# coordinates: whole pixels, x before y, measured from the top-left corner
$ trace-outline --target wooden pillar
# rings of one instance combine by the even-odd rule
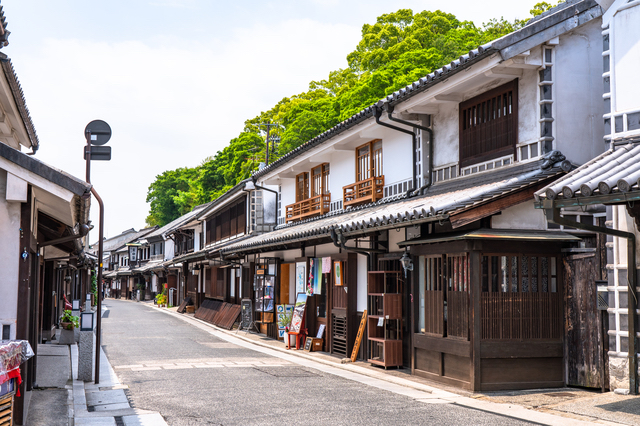
[[[481,264],[480,251],[474,250],[469,253],[470,261],[470,269],[469,273],[470,281],[470,302],[469,306],[470,312],[469,318],[470,322],[471,345],[470,386],[472,391],[477,391],[481,389],[481,364],[480,351],[481,329],[480,304],[481,290]]]

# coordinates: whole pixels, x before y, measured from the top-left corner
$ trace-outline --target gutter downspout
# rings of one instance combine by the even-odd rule
[[[407,196],[410,197],[413,192],[417,189],[416,162],[416,148],[417,138],[415,132],[411,131],[379,121],[383,111],[382,107],[376,106],[374,114],[375,116],[375,120],[377,124],[403,133],[411,135],[412,139],[412,180],[412,188],[407,191]],[[383,106],[389,108],[387,103],[385,103]]]
[[[628,347],[629,369],[629,392],[633,395],[638,395],[638,376],[636,348],[636,314],[637,300],[636,289],[637,285],[636,281],[637,267],[635,260],[636,258],[636,239],[634,234],[618,230],[586,224],[566,219],[561,217],[559,208],[544,209],[548,222],[571,227],[578,229],[590,231],[627,239],[627,268],[628,290],[632,294],[628,299]]]
[[[416,128],[429,133],[429,140],[427,150],[428,159],[427,164],[427,173],[425,173],[425,180],[422,186],[414,191],[414,196],[418,190],[422,195],[427,188],[432,185],[431,184],[433,165],[433,144],[434,134],[432,129],[421,125],[412,123],[392,116],[394,107],[386,103],[389,120],[402,124]],[[415,175],[415,166],[416,160],[415,155],[417,140],[415,137],[414,142],[414,177]],[[425,148],[423,143],[423,149]]]
[[[334,245],[339,248],[343,250],[365,255],[367,256],[368,262],[369,271],[374,271],[373,258],[372,254],[380,254],[388,252],[382,249],[368,249],[352,247],[346,247],[346,240],[339,228],[331,228],[331,237]]]

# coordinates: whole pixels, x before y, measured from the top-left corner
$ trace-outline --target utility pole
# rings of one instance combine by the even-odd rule
[[[260,123],[259,122],[258,127],[265,126],[267,134],[266,135],[266,152],[265,161],[266,165],[269,165],[270,145],[271,142],[270,137],[270,132],[271,128],[275,127],[279,127],[283,129],[285,127],[281,125],[276,123],[266,122],[268,123]]]

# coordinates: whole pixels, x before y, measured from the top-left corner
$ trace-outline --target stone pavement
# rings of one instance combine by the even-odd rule
[[[271,355],[290,360],[295,359],[316,361],[314,368],[318,368],[318,364],[323,364],[335,374],[341,374],[347,378],[351,372],[367,377],[362,382],[394,392],[408,394],[415,391],[415,397],[433,403],[453,403],[480,410],[493,412],[541,424],[571,425],[577,424],[640,425],[640,396],[631,396],[619,395],[612,392],[603,393],[581,388],[565,388],[496,392],[474,393],[452,388],[412,375],[408,369],[390,370],[383,370],[366,362],[344,363],[340,359],[323,352],[308,352],[300,350],[286,350],[283,342],[268,338],[263,335],[234,330],[224,330],[196,318],[191,314],[178,314],[175,308],[158,308],[150,304],[154,308],[178,317],[199,327],[210,329],[213,335],[235,344],[247,343],[247,347],[261,347],[269,351]],[[334,372],[341,369],[344,373]],[[274,355],[273,351],[280,353]],[[370,382],[368,378],[375,380]]]

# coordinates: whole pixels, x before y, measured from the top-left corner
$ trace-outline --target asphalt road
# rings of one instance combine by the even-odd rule
[[[430,404],[322,371],[322,365],[317,369],[301,366],[289,361],[229,343],[183,321],[139,303],[109,299],[104,302],[108,310],[102,321],[102,344],[108,358],[122,383],[129,387],[128,395],[134,407],[160,412],[169,425],[243,425],[252,424],[271,425],[294,424],[317,425],[472,425],[511,425],[530,424],[515,419],[451,404]]]

